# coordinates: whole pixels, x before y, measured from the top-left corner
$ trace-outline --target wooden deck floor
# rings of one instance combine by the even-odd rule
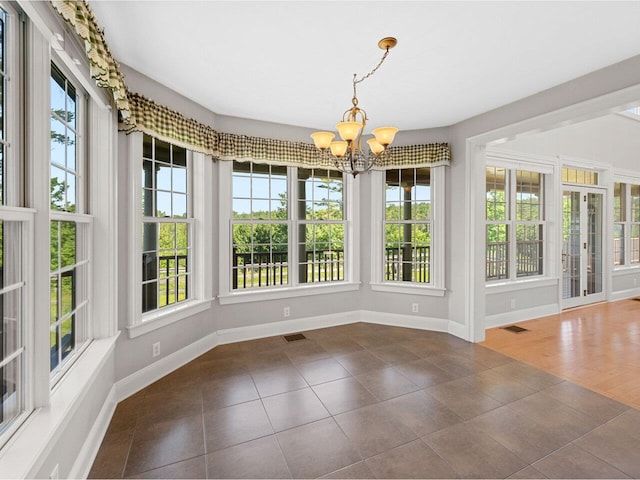
[[[486,340],[481,345],[532,365],[631,406],[640,409],[640,301],[631,299],[592,305],[565,311],[558,314],[516,324],[529,330],[521,333],[513,333],[501,328],[487,329]]]

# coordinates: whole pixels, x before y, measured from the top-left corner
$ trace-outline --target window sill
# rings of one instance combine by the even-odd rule
[[[633,264],[635,265],[631,265],[619,266],[614,268],[613,273],[615,275],[626,275],[637,274],[640,270],[640,264]]]
[[[443,297],[447,289],[430,286],[422,286],[412,283],[402,284],[380,283],[371,283],[370,286],[373,291],[377,291],[395,293],[413,295],[419,295]]]
[[[64,430],[96,378],[96,373],[101,371],[105,363],[112,355],[118,335],[103,339],[93,340],[82,355],[81,361],[74,364],[51,392],[50,404],[46,407],[36,409],[4,447],[0,456],[0,478],[30,478],[37,474],[37,470],[40,466],[40,462],[46,458]]]
[[[194,300],[171,307],[163,308],[154,312],[143,314],[141,323],[128,326],[127,330],[129,338],[134,338],[171,324],[209,309],[214,298],[202,300]]]
[[[493,294],[512,291],[516,291],[550,286],[557,286],[559,279],[557,278],[543,277],[533,279],[517,280],[514,281],[490,283],[486,284],[486,294]]]
[[[290,287],[286,287],[275,289],[265,289],[236,292],[219,296],[220,305],[262,301],[277,299],[336,293],[359,290],[361,283],[349,283],[341,282],[336,283],[321,285]]]

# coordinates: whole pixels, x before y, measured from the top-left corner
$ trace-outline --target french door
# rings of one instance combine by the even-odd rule
[[[605,211],[603,191],[594,188],[565,186],[563,190],[562,267],[563,271],[562,284],[562,308],[568,308],[605,300],[604,275],[603,215]]]

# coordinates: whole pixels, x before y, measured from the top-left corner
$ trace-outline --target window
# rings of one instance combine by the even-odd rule
[[[189,188],[190,170],[186,149],[143,135],[142,184],[142,312],[147,312],[183,302],[190,298],[192,220]]]
[[[544,259],[543,174],[538,172],[488,166],[486,172],[486,280],[503,280],[542,275]]]
[[[255,288],[289,284],[290,269],[289,236],[288,214],[289,200],[287,174],[287,167],[261,164],[234,162],[233,170],[232,233],[232,289]]]
[[[2,390],[0,400],[0,434],[8,428],[23,410],[24,392],[23,377],[25,366],[25,350],[23,304],[26,289],[23,276],[22,253],[22,222],[16,221],[8,221],[0,211],[0,270],[0,313],[2,320],[0,335],[0,381],[2,381]]]
[[[18,24],[15,13],[7,7],[0,8],[0,323],[0,431],[0,447],[20,424],[29,408],[26,397],[27,389],[26,374],[32,345],[27,338],[26,299],[32,288],[32,281],[27,277],[25,259],[31,254],[28,250],[33,222],[33,213],[22,207],[22,184],[19,172],[22,160],[14,146],[20,142],[20,132],[15,127],[18,110],[20,106],[18,88],[19,82],[17,32]],[[8,77],[13,77],[15,81],[9,82]]]
[[[571,183],[583,185],[599,185],[599,177],[598,172],[590,170],[586,170],[568,167],[562,167],[562,183]]]
[[[444,189],[446,166],[435,167],[397,168],[372,172],[371,205],[377,207],[371,209],[371,290],[406,294],[442,296],[446,293],[444,286],[444,270],[445,226],[444,221],[445,193]]]
[[[211,254],[212,222],[207,219],[213,205],[212,160],[202,154],[140,132],[127,135],[130,180],[132,184],[132,204],[139,206],[129,212],[131,234],[129,250],[132,282],[139,286],[130,303],[130,322],[127,329],[129,337],[133,338],[196,314],[209,308],[212,298],[211,276],[212,272]]]
[[[83,142],[84,111],[83,96],[53,63],[51,69],[51,120],[50,193],[51,212],[50,236],[50,369],[54,378],[59,375],[71,354],[79,349],[88,338],[89,268],[89,253],[90,219],[85,215],[86,191],[83,174],[86,158]]]
[[[234,161],[220,163],[221,180],[228,174],[231,179],[230,189],[222,180],[220,188],[229,190],[221,196],[231,198],[231,209],[223,199],[221,206],[221,225],[230,224],[229,243],[224,242],[225,233],[221,233],[221,256],[228,255],[228,267],[221,257],[221,292],[242,293],[242,298],[258,298],[257,292],[267,290],[272,297],[274,290],[286,291],[292,287],[309,286],[334,286],[351,281],[347,240],[348,206],[346,201],[347,181],[342,173],[324,168],[307,168]],[[250,297],[245,296],[249,292],[254,292]],[[222,297],[231,297],[223,293]]]
[[[6,12],[0,8],[0,130],[0,206],[6,204],[5,195],[5,184],[6,178],[5,171],[7,139],[6,138],[6,96],[7,70],[5,50],[6,40],[5,36],[6,30]]]
[[[431,234],[432,230],[431,213],[431,170],[427,168],[393,169],[385,172],[384,261],[384,280],[388,282],[411,282],[423,284],[431,284]]]
[[[345,267],[344,248],[345,221],[344,212],[343,190],[344,186],[342,173],[324,169],[311,169],[297,168],[297,176],[299,235],[299,273],[298,278],[300,283],[328,282],[344,280]]]
[[[613,247],[614,259],[614,265],[618,266],[640,264],[640,185],[616,182],[614,185],[614,243]]]

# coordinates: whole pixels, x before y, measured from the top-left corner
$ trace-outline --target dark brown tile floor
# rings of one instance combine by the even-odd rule
[[[639,478],[640,470],[640,411],[490,350],[441,333],[360,323],[305,332],[307,339],[289,343],[279,336],[217,347],[119,404],[90,473],[91,478],[586,478]]]

